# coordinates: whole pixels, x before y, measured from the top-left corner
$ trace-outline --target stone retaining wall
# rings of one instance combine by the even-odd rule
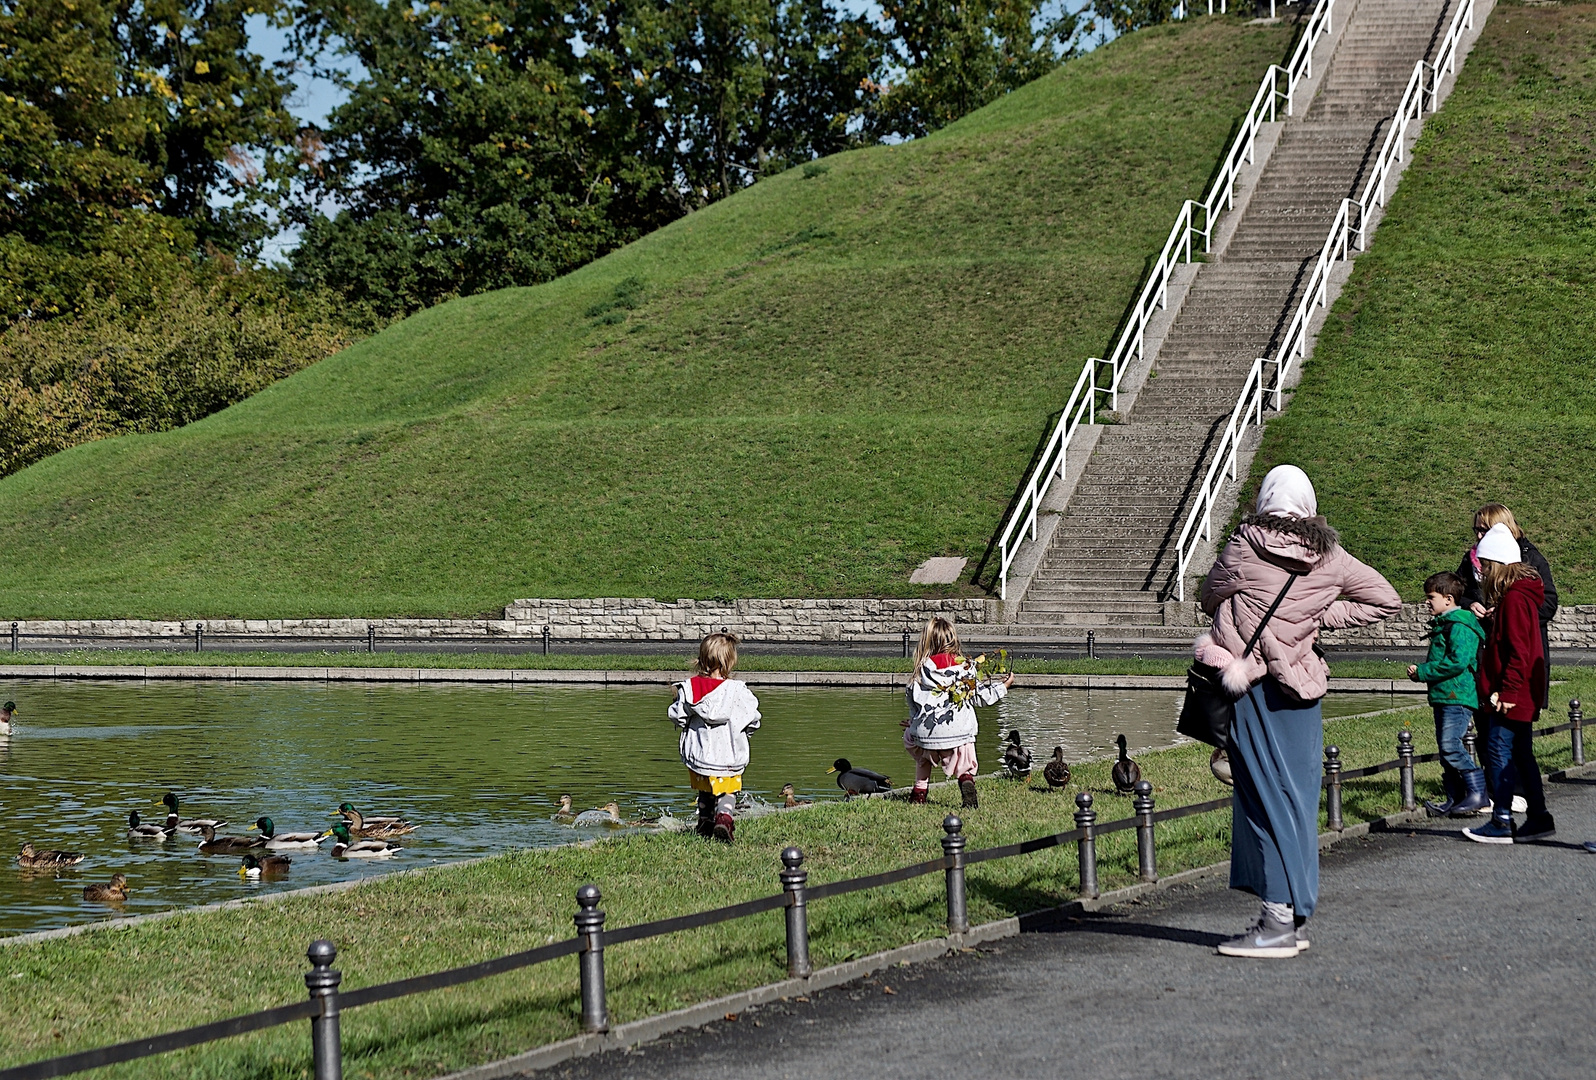
[[[1427,606],[1422,604],[1404,604],[1399,614],[1374,625],[1350,630],[1326,630],[1321,635],[1321,642],[1326,645],[1407,648],[1426,646],[1430,617]],[[1562,606],[1549,627],[1550,644],[1555,648],[1596,648],[1596,605]]]

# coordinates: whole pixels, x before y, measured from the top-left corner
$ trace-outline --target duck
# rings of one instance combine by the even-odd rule
[[[341,822],[333,827],[326,835],[336,838],[328,852],[335,858],[366,858],[391,856],[404,849],[381,839],[353,839],[348,824]]]
[[[586,810],[576,815],[572,821],[573,826],[579,827],[600,826],[621,826],[626,824],[621,817],[618,803],[610,802],[601,808]]]
[[[1003,756],[1003,764],[1010,777],[1023,780],[1028,777],[1032,769],[1032,754],[1021,744],[1021,736],[1019,730],[1011,730],[1008,734]]]
[[[205,823],[200,830],[202,840],[197,849],[203,854],[210,855],[233,854],[264,847],[265,841],[262,837],[218,836],[214,826]]]
[[[408,821],[396,816],[384,816],[364,817],[349,801],[340,805],[338,813],[343,816],[352,835],[359,838],[369,838],[378,839],[404,835],[415,831],[416,826]]]
[[[273,855],[257,856],[247,853],[243,858],[238,872],[240,877],[248,879],[257,879],[263,876],[273,876],[288,872],[291,865],[291,859],[285,856]]]
[[[8,700],[0,708],[0,736],[9,736],[12,732],[12,717],[16,710],[16,702]]]
[[[1071,771],[1069,766],[1064,760],[1062,746],[1055,746],[1052,758],[1044,765],[1043,775],[1050,789],[1056,790],[1061,789],[1067,785],[1071,777]]]
[[[174,830],[161,826],[141,822],[137,810],[132,810],[128,818],[128,827],[126,831],[127,838],[131,840],[143,840],[164,841],[171,835]]]
[[[282,849],[317,848],[324,836],[313,832],[276,833],[272,818],[264,816],[257,819],[256,823],[249,827],[249,831],[259,830],[264,841],[264,847],[273,850]]]
[[[783,799],[783,803],[786,808],[792,808],[803,807],[812,805],[811,800],[799,800],[796,796],[794,785],[790,783],[785,783],[779,791]]]
[[[556,822],[564,824],[571,824],[574,820],[576,815],[573,808],[573,797],[567,794],[562,794],[559,798],[559,808],[551,818]]]
[[[23,868],[47,868],[52,869],[68,867],[82,862],[86,856],[80,853],[61,850],[36,850],[31,843],[24,843],[16,860]]]
[[[219,829],[228,824],[227,820],[200,818],[184,819],[179,818],[178,798],[174,791],[168,791],[159,802],[169,808],[165,826],[168,830],[197,835],[201,833],[203,829],[207,825],[214,829]]]
[[[847,758],[838,758],[827,772],[837,774],[837,784],[849,799],[856,794],[873,794],[887,792],[892,789],[889,777],[867,769],[853,767]]]
[[[1111,774],[1117,793],[1123,795],[1131,794],[1135,785],[1141,778],[1141,768],[1127,756],[1127,738],[1122,733],[1117,737],[1118,759],[1112,767]]]
[[[92,884],[85,887],[82,892],[83,898],[88,901],[94,901],[116,903],[126,900],[128,893],[126,875],[119,873],[114,873],[108,884]]]

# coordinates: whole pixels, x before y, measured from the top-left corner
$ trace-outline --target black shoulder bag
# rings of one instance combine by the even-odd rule
[[[1228,745],[1229,735],[1235,714],[1235,699],[1223,685],[1220,670],[1212,665],[1195,660],[1188,670],[1187,691],[1177,726],[1178,733],[1215,747],[1224,748]],[[1286,583],[1259,623],[1241,656],[1249,655],[1258,642],[1264,629],[1284,599],[1299,573],[1291,573]]]

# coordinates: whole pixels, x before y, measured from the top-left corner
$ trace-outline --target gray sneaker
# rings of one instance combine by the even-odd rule
[[[1238,936],[1222,941],[1217,947],[1217,952],[1222,955],[1253,958],[1285,958],[1297,956],[1302,949],[1299,945],[1296,927],[1290,922],[1281,924],[1265,920],[1261,920]]]
[[[1306,923],[1295,927],[1296,948],[1300,952],[1307,951],[1310,947],[1310,942],[1306,932]]]

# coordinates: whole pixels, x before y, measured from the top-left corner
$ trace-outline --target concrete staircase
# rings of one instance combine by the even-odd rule
[[[1357,195],[1414,66],[1438,41],[1448,0],[1359,0],[1337,7],[1345,25],[1308,109],[1285,122],[1228,242],[1196,273],[1141,386],[1118,424],[1104,427],[1013,617],[1019,634],[1075,637],[1091,627],[1107,640],[1190,639],[1192,606],[1166,603],[1173,591],[1174,547],[1186,514],[1255,357],[1274,355],[1342,198]]]

